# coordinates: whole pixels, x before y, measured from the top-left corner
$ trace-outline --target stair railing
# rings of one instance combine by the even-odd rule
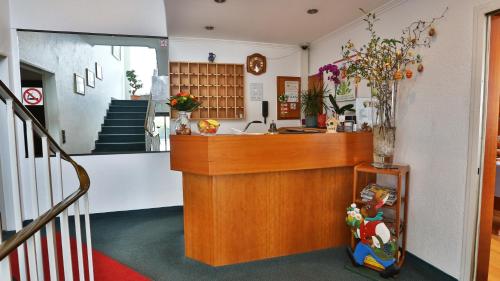
[[[8,159],[7,163],[1,163],[8,168],[11,181],[12,198],[3,198],[13,202],[13,220],[16,232],[6,240],[2,240],[2,228],[0,224],[0,280],[12,280],[12,274],[9,256],[17,250],[19,273],[18,280],[23,281],[28,280],[33,281],[44,280],[45,272],[42,251],[42,237],[41,230],[44,229],[48,255],[48,275],[51,280],[73,280],[72,258],[77,260],[79,280],[94,280],[93,261],[90,226],[88,192],[90,184],[89,176],[83,167],[78,164],[64,151],[30,112],[21,103],[2,81],[0,81],[0,99],[5,105],[0,104],[0,110],[5,110],[5,120],[0,120],[0,127],[7,126],[7,139],[4,145],[8,148],[9,154],[1,159]],[[76,173],[79,183],[78,189],[64,199],[62,176],[63,161],[69,163]],[[74,216],[76,243],[76,255],[72,255],[69,225],[69,213],[71,206]],[[83,210],[88,271],[84,270],[84,259],[82,237],[82,231],[80,221],[80,203],[83,203]],[[33,138],[35,134],[41,138],[42,148],[42,158],[35,161],[34,143]],[[23,212],[23,207],[28,205],[33,209],[33,221],[23,227],[23,223],[28,219]],[[49,210],[41,214],[39,204],[42,199],[49,205]],[[59,203],[55,202],[54,192],[57,188],[63,198]],[[39,198],[38,189],[44,189],[49,198]],[[60,226],[60,241],[56,232],[56,223],[59,219]],[[22,122],[26,129],[26,144],[23,139]],[[36,169],[36,162],[42,161],[41,169]],[[62,257],[58,253],[58,246],[60,242],[62,249]],[[59,264],[63,267],[61,271],[64,276],[59,276]],[[26,145],[27,156],[25,150]]]
[[[152,95],[149,95],[146,115],[144,127],[145,133],[145,139],[146,151],[160,151],[160,136],[156,129],[154,121],[156,113],[155,108],[155,103],[152,99]]]

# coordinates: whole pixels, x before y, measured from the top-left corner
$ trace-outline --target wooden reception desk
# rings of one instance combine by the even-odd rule
[[[183,172],[184,220],[185,256],[213,266],[220,266],[322,249],[349,244],[349,231],[345,224],[345,210],[352,200],[353,165],[372,160],[372,133],[338,133],[332,134],[283,135],[242,136],[224,135],[208,137],[204,136],[171,136],[171,169]]]

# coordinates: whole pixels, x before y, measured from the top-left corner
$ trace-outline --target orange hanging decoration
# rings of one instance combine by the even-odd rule
[[[403,74],[401,70],[397,70],[394,74],[394,79],[397,80],[401,80],[403,78]]]
[[[411,79],[413,76],[413,72],[410,70],[406,70],[406,77],[407,79]]]

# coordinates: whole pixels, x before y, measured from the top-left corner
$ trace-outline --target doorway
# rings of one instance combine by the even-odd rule
[[[46,128],[45,102],[43,96],[44,91],[43,78],[43,74],[29,68],[21,66],[20,73],[23,104],[33,115],[42,126]],[[42,144],[41,139],[38,135],[34,135],[34,148],[35,156],[38,157],[42,156]],[[39,95],[35,94],[39,92]]]
[[[485,75],[487,82],[484,87],[486,91],[483,109],[484,107],[484,119],[485,123],[482,168],[482,186],[480,202],[479,227],[477,246],[476,280],[500,280],[500,187],[500,125],[499,121],[500,117],[500,77],[500,14],[493,14],[489,16],[488,54],[485,62],[488,66]]]

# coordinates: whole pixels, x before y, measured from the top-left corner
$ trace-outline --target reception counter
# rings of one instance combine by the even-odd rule
[[[185,256],[213,266],[220,266],[322,249],[349,244],[349,231],[345,224],[345,209],[352,201],[353,166],[361,162],[372,161],[372,133],[338,133],[332,134],[272,135],[252,136],[221,135],[208,137],[204,136],[171,136],[171,169],[183,172],[184,221]]]

